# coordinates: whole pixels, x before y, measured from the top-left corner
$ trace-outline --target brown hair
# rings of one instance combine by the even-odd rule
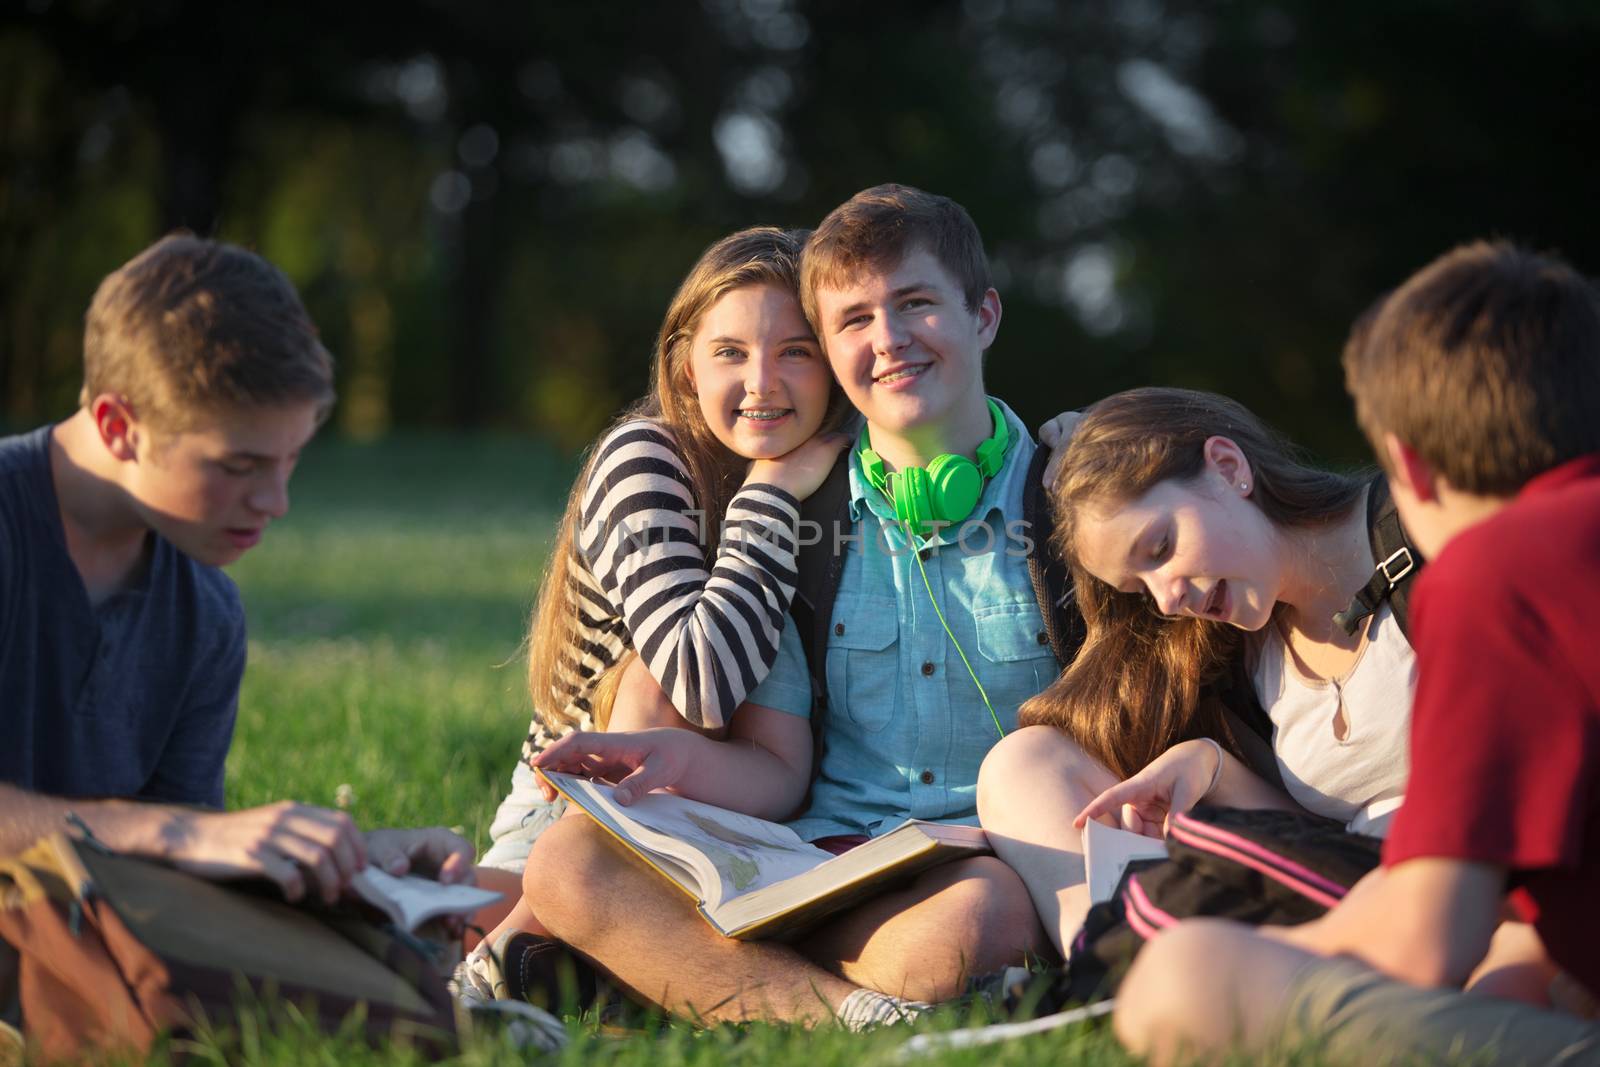
[[[603,440],[616,426],[633,419],[648,418],[665,427],[675,439],[686,464],[694,499],[703,514],[701,529],[708,533],[703,546],[708,567],[718,547],[714,535],[742,478],[746,461],[725,448],[705,421],[689,371],[692,338],[706,312],[727,293],[750,286],[772,285],[794,293],[798,282],[798,260],[808,231],[756,226],[725,237],[708,247],[682,282],[666,311],[655,346],[649,393],[623,413],[597,441]],[[545,570],[530,622],[528,684],[535,711],[551,728],[578,725],[568,706],[568,694],[561,675],[563,657],[570,652],[578,632],[580,615],[576,589],[567,568],[579,565],[575,540],[581,517],[583,495],[595,457],[591,450],[572,489]],[[835,381],[821,429],[838,427],[850,408]]]
[[[955,201],[905,185],[884,184],[863,190],[825,216],[808,243],[802,261],[799,289],[803,312],[821,337],[824,331],[817,317],[816,292],[821,287],[844,287],[867,270],[881,271],[895,268],[913,249],[927,249],[958,283],[968,311],[975,310],[992,284],[980,233],[965,209]]]
[[[333,363],[292,284],[282,272],[259,255],[237,246],[177,232],[163,238],[106,277],[98,287],[85,318],[83,404],[106,392],[126,398],[136,416],[163,430],[183,431],[208,413],[309,401],[328,406],[333,400]]]
[[[1203,619],[1163,617],[1147,595],[1122,593],[1089,575],[1076,560],[1076,535],[1081,523],[1093,520],[1094,511],[1131,501],[1166,480],[1193,481],[1204,471],[1204,443],[1214,435],[1232,439],[1250,462],[1253,488],[1249,497],[1277,527],[1314,527],[1347,516],[1363,492],[1364,480],[1311,467],[1290,443],[1237,402],[1217,394],[1174,388],[1141,388],[1114,395],[1091,407],[1073,434],[1051,492],[1059,518],[1053,546],[1072,567],[1077,600],[1088,630],[1085,643],[1059,681],[1021,707],[1022,723],[1047,723],[1065,731],[1086,753],[1123,778],[1135,773],[1177,741],[1208,734],[1237,747],[1215,701],[1200,702],[1201,686],[1217,676],[1240,647],[1241,633],[1231,626]]]
[[[1459,491],[1509,497],[1534,476],[1600,446],[1600,292],[1564,262],[1501,242],[1478,242],[1457,247],[1421,270],[1357,321],[1343,352],[1346,380],[1362,428],[1385,463],[1384,433],[1394,433]]]

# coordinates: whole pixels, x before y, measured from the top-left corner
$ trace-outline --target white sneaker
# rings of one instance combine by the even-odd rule
[[[836,1013],[836,1021],[845,1029],[858,1032],[882,1026],[913,1022],[921,1015],[933,1007],[928,1003],[906,999],[864,988],[859,988],[849,993]]]
[[[504,946],[514,931],[501,936],[493,948],[482,942],[458,965],[447,984],[457,1003],[457,1026],[466,1034],[482,1026],[499,1031],[507,1042],[517,1049],[556,1052],[568,1044],[569,1036],[565,1026],[559,1018],[539,1007],[519,1000],[506,999],[507,989],[501,963]]]
[[[464,1010],[458,1013],[458,1026],[468,1035],[481,1026],[491,1032],[497,1031],[515,1049],[555,1052],[564,1048],[569,1042],[569,1034],[562,1021],[547,1011],[525,1002],[508,1000],[491,1000],[472,1002],[462,995],[457,1000]]]
[[[457,966],[447,984],[450,991],[463,1006],[470,1009],[479,1005],[493,1002],[504,997],[506,993],[504,977],[499,954],[493,951],[485,941],[481,943]]]

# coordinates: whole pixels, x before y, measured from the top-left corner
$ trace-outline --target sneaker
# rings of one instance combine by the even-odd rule
[[[500,999],[504,996],[505,985],[499,962],[500,956],[485,943],[481,943],[457,965],[446,985],[450,992],[463,1007],[468,1009]]]
[[[849,1031],[860,1032],[883,1026],[914,1022],[921,1015],[931,1010],[933,1005],[859,987],[848,994],[836,1013],[836,1020],[840,1026]]]
[[[1032,974],[1026,967],[1008,966],[999,971],[973,976],[967,980],[962,999],[970,1003],[985,1005],[995,1012],[1010,1014],[1028,987]]]
[[[467,1035],[481,1030],[499,1034],[502,1040],[516,1049],[544,1052],[558,1052],[568,1044],[569,1036],[565,1024],[549,1012],[530,1004],[509,1000],[470,1001],[465,997],[458,997],[458,1004],[463,1010],[458,1013],[458,1026]]]
[[[553,1010],[580,1011],[606,998],[610,991],[599,972],[584,958],[558,940],[522,932],[516,932],[499,940],[496,947],[503,990],[499,995],[513,1000],[531,1003]]]
[[[451,992],[467,1007],[498,1001],[526,1002],[548,1010],[579,1011],[608,999],[611,992],[597,970],[582,957],[557,940],[521,931],[506,931],[491,946],[482,942],[456,969],[450,981]]]
[[[1037,971],[1021,966],[1010,966],[1001,970],[969,979],[962,999],[971,1004],[982,1004],[997,1016],[1017,1020],[1030,1018],[1060,1010],[1065,1003],[1060,986],[1063,971],[1055,967]]]

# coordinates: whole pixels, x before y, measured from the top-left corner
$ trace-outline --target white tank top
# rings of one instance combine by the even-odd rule
[[[1274,725],[1273,747],[1283,782],[1290,796],[1308,810],[1346,823],[1351,831],[1383,837],[1393,812],[1399,808],[1409,767],[1408,746],[1410,711],[1416,680],[1415,656],[1386,602],[1368,622],[1356,661],[1341,679],[1309,679],[1297,666],[1277,625],[1268,625],[1254,655],[1252,673],[1256,694]],[[1349,731],[1342,741],[1335,733],[1336,715],[1342,702]]]

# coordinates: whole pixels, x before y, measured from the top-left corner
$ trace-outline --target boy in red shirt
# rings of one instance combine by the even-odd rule
[[[1417,274],[1357,326],[1343,359],[1360,422],[1384,465],[1404,524],[1431,562],[1411,595],[1412,638],[1419,664],[1407,796],[1384,847],[1384,863],[1320,921],[1293,928],[1249,929],[1221,921],[1186,921],[1145,948],[1120,991],[1115,1031],[1129,1048],[1161,1064],[1198,1053],[1311,1042],[1333,1063],[1471,1055],[1474,1063],[1600,1063],[1600,923],[1592,912],[1600,896],[1600,457],[1600,293],[1563,263],[1503,244],[1478,243],[1453,250]]]

